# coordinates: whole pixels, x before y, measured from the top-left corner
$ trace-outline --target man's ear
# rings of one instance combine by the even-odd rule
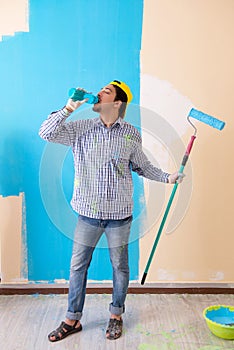
[[[119,101],[114,101],[114,108],[118,108],[119,109],[121,107],[122,103],[122,101],[118,100]]]

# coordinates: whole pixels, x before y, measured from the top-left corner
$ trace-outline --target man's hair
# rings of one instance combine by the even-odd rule
[[[119,87],[116,85],[111,85],[115,88],[116,94],[116,96],[114,101],[122,101],[122,103],[119,110],[119,117],[124,118],[125,112],[126,112],[127,100],[128,100],[127,97],[126,93]]]

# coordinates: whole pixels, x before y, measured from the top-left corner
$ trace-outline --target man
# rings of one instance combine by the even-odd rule
[[[80,322],[84,304],[87,279],[87,271],[91,261],[93,251],[101,236],[105,232],[107,238],[111,263],[113,270],[113,288],[112,301],[109,307],[110,313],[110,318],[106,333],[107,339],[116,339],[121,336],[123,324],[122,318],[125,308],[125,301],[129,280],[128,251],[128,241],[131,227],[133,206],[132,199],[133,190],[131,172],[135,171],[140,175],[153,180],[171,184],[181,180],[181,176],[177,172],[171,175],[153,166],[143,152],[140,133],[131,125],[123,120],[127,104],[132,101],[132,94],[129,87],[123,82],[115,80],[103,88],[98,94],[99,101],[93,106],[93,110],[99,113],[99,117],[94,119],[80,120],[66,123],[67,118],[87,100],[73,102],[70,98],[65,107],[60,110],[49,115],[40,128],[40,136],[47,141],[60,143],[72,147],[74,162],[75,173],[73,197],[71,203],[72,207],[79,215],[74,237],[73,250],[70,269],[70,279],[68,299],[68,307],[65,322],[61,323],[59,327],[48,335],[48,339],[52,342],[60,340],[71,334],[83,330]]]

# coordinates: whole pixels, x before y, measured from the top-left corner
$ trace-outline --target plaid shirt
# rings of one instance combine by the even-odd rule
[[[120,118],[109,128],[106,127],[100,118],[65,122],[68,115],[64,109],[51,113],[41,126],[39,134],[43,139],[51,142],[63,144],[72,147],[75,169],[73,194],[71,202],[72,208],[80,214],[88,217],[100,219],[111,219],[116,220],[125,218],[132,215],[133,207],[133,194],[132,171],[136,171],[139,175],[149,179],[167,183],[169,174],[164,172],[151,164],[142,150],[142,143],[141,136],[137,129],[127,122]]]

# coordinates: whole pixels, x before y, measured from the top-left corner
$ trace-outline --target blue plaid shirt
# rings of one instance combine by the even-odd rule
[[[136,171],[139,175],[149,179],[167,183],[169,174],[164,172],[151,164],[142,150],[142,143],[141,136],[137,129],[127,122],[120,118],[109,128],[106,127],[100,118],[65,122],[68,115],[64,108],[58,111],[51,113],[41,126],[39,134],[43,139],[51,142],[63,144],[71,147],[73,152],[75,174],[74,177],[74,186],[71,204],[73,209],[80,214],[88,217],[100,219],[111,219],[116,220],[125,218],[132,215],[133,207],[133,192],[132,171]]]

